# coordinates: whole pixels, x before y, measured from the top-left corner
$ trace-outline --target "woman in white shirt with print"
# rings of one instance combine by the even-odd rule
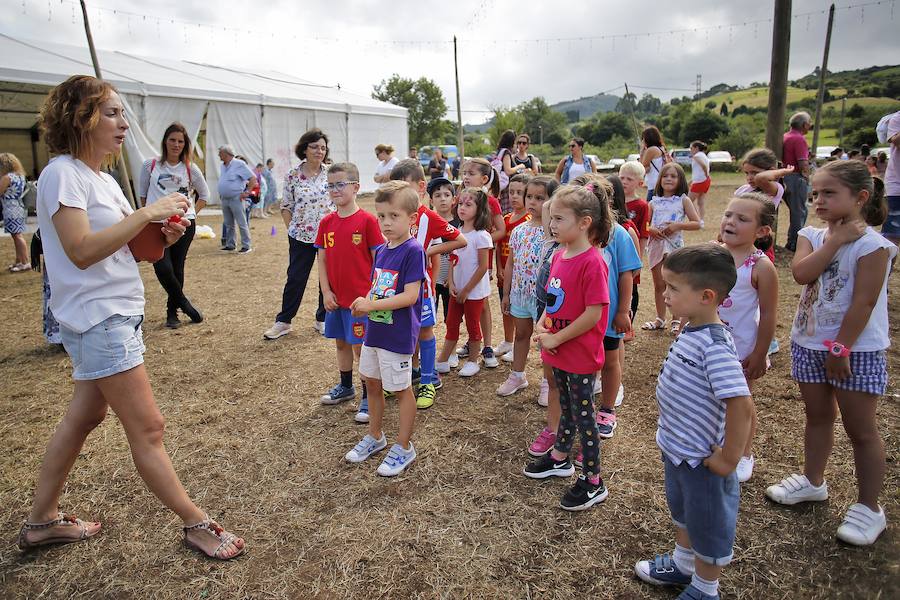
[[[187,223],[184,216],[189,207],[186,197],[172,193],[134,212],[113,178],[100,170],[105,161],[120,151],[129,127],[117,91],[109,84],[89,76],[73,76],[52,90],[41,109],[40,122],[46,144],[56,156],[42,172],[38,185],[37,211],[52,293],[50,302],[73,366],[74,393],[66,413],[49,443],[39,475],[30,516],[20,530],[18,544],[22,551],[45,545],[80,541],[99,533],[100,523],[84,521],[59,512],[59,495],[89,433],[103,420],[111,407],[124,427],[138,473],[153,493],[184,521],[185,542],[212,558],[230,559],[244,551],[243,540],[223,530],[189,499],[162,444],[164,421],[156,404],[142,357],[144,349],[140,328],[144,307],[143,287],[136,262],[127,244],[151,222],[167,221],[159,226],[170,247],[184,235]],[[126,526],[138,527],[136,520]]]
[[[173,192],[180,193],[188,198],[189,206],[184,216],[189,222],[185,235],[166,249],[163,257],[154,263],[154,270],[160,283],[168,294],[166,326],[173,329],[181,325],[177,313],[179,309],[195,323],[203,322],[202,313],[194,307],[184,293],[184,268],[186,257],[194,237],[196,216],[206,204],[209,197],[208,187],[201,171],[191,160],[192,154],[191,141],[186,129],[181,123],[175,122],[166,129],[163,138],[160,157],[149,159],[143,163],[139,179],[138,190],[142,206],[151,204]],[[193,195],[197,191],[196,209],[193,200]]]

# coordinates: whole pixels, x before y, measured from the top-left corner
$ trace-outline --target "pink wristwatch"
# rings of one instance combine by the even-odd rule
[[[828,350],[831,355],[838,358],[847,357],[852,353],[850,348],[836,341],[830,340],[825,340],[824,343],[825,346]]]

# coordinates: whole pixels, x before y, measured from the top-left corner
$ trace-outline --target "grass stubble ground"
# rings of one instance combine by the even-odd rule
[[[352,420],[352,404],[324,408],[317,399],[336,379],[333,345],[313,332],[314,276],[291,335],[271,343],[260,337],[279,308],[287,256],[283,223],[273,219],[252,221],[255,252],[247,257],[220,253],[217,241],[195,240],[188,262],[187,293],[206,314],[206,322],[172,331],[163,327],[165,298],[149,264],[140,265],[146,288],[145,357],[157,400],[167,420],[166,446],[191,496],[216,519],[248,540],[247,555],[228,563],[211,562],[180,546],[179,520],[150,495],[135,471],[121,426],[112,414],[88,439],[61,497],[63,510],[104,522],[102,534],[88,542],[21,555],[15,548],[15,534],[26,513],[44,448],[72,393],[71,366],[65,353],[48,347],[40,335],[40,275],[0,275],[0,527],[0,598],[673,598],[676,593],[647,586],[633,577],[633,562],[672,548],[673,540],[663,490],[663,475],[654,435],[656,424],[655,379],[671,339],[668,334],[640,332],[626,350],[625,399],[615,437],[602,445],[603,476],[611,492],[607,501],[587,513],[569,514],[556,507],[567,481],[532,482],[521,475],[527,445],[543,424],[544,410],[535,403],[540,375],[535,352],[529,357],[529,389],[506,399],[494,395],[509,367],[486,370],[468,382],[451,373],[433,408],[418,414],[414,439],[420,458],[404,475],[390,480],[375,476],[376,460],[349,466],[342,456],[366,431]],[[760,426],[756,439],[757,471],[743,488],[734,562],[725,571],[721,586],[723,598],[888,598],[900,585],[900,544],[897,539],[900,424],[897,345],[889,351],[889,388],[877,411],[889,462],[882,500],[891,525],[873,547],[855,548],[839,544],[833,535],[847,506],[855,500],[854,468],[849,443],[840,424],[827,474],[831,499],[813,506],[779,507],[764,500],[764,488],[802,465],[803,407],[796,384],[789,377],[788,338],[799,292],[784,258],[779,258],[780,293],[777,335],[783,346],[755,394]],[[707,230],[687,235],[689,243],[712,239],[725,201],[738,182],[728,175],[712,188]],[[652,280],[645,269],[637,324],[647,320],[652,310]],[[895,275],[890,283],[891,336],[897,339],[900,285]],[[388,405],[386,428],[389,439],[396,434],[396,407]],[[494,338],[499,333],[499,304],[493,296]],[[0,245],[2,260],[11,260],[11,243]],[[782,211],[779,241],[783,244],[787,212]],[[218,217],[200,218],[218,230]]]

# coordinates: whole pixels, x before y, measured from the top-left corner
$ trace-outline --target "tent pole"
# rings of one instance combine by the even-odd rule
[[[136,203],[132,189],[128,170],[125,158],[126,151],[123,145],[122,152],[119,154],[117,164],[117,172],[119,176],[119,183],[133,208],[139,208]],[[102,76],[93,40],[90,28],[85,0],[80,1],[87,40],[96,78],[102,80]]]

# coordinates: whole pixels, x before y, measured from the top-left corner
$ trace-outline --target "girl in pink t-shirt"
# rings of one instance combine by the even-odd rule
[[[561,414],[555,445],[551,451],[527,465],[523,472],[528,478],[541,479],[553,476],[568,477],[576,472],[570,454],[578,430],[583,455],[582,474],[560,500],[561,508],[572,511],[583,510],[603,501],[608,493],[600,476],[600,450],[593,395],[594,375],[602,368],[604,361],[603,338],[608,320],[609,291],[607,265],[598,246],[607,239],[612,225],[608,203],[598,203],[595,195],[585,188],[567,185],[560,187],[550,202],[550,231],[563,248],[552,257],[545,310],[535,327],[537,334],[534,339],[541,351],[542,360],[551,367],[558,392]]]

